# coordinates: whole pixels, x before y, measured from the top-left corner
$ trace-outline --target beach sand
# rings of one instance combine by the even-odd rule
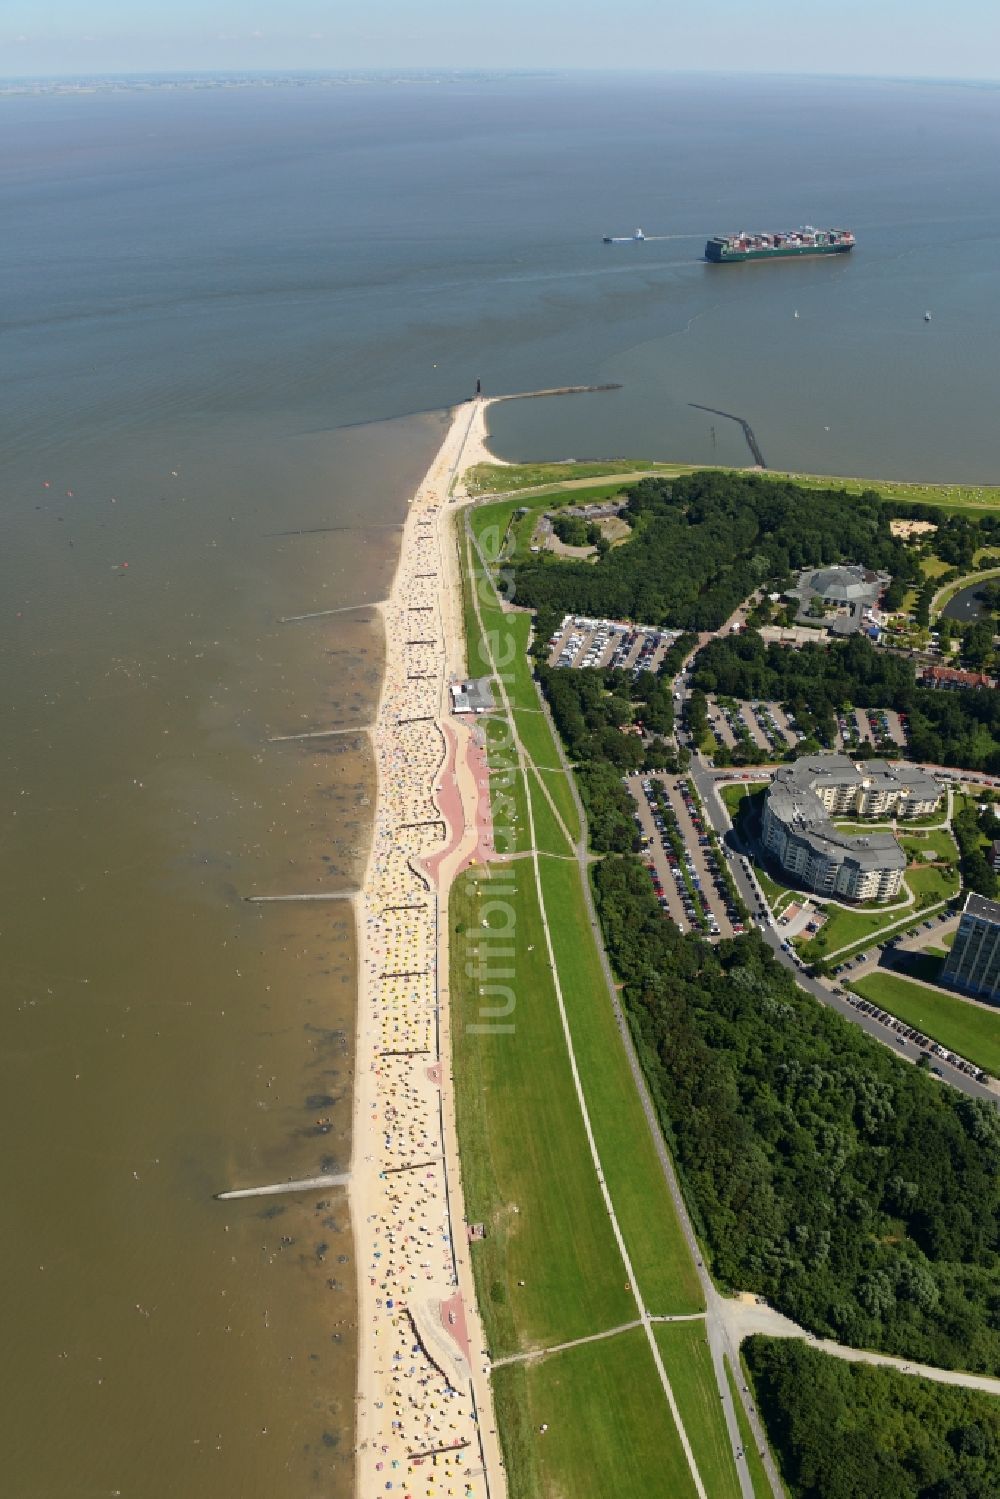
[[[463,615],[455,529],[458,506],[449,496],[455,479],[472,463],[494,460],[485,441],[485,399],[456,407],[441,448],[409,507],[394,584],[383,610],[386,640],[385,673],[374,738],[378,791],[372,845],[364,887],[356,903],[359,955],[358,1031],[351,1202],[358,1268],[359,1320],[356,1491],[360,1499],[384,1493],[452,1499],[502,1499],[506,1489],[493,1413],[483,1332],[475,1303],[455,1131],[447,984],[447,891],[456,870],[482,849],[481,764],[471,727],[449,716],[448,683],[464,673]]]

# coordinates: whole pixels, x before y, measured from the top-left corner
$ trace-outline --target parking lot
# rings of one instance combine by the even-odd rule
[[[855,709],[838,715],[837,748],[848,754],[864,745],[874,746],[878,751],[893,756],[908,743],[904,717],[892,710],[886,709]]]
[[[643,775],[630,776],[626,783],[636,802],[636,822],[643,840],[643,852],[660,904],[682,931],[700,930],[712,938],[735,936],[745,930],[740,913],[731,900],[701,814],[682,777],[661,779]]]
[[[708,703],[708,716],[710,725],[718,740],[731,750],[741,742],[766,751],[781,754],[802,737],[790,724],[788,718],[779,704],[772,702],[740,701],[709,698]]]
[[[550,639],[549,666],[580,668],[620,667],[637,673],[643,670],[656,671],[668,649],[679,636],[680,632],[618,621],[599,620],[578,616],[566,616],[559,629]]]

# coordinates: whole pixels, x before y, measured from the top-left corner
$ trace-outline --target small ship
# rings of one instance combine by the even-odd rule
[[[637,227],[631,235],[627,236],[603,236],[603,243],[608,244],[621,244],[642,242],[646,240],[646,236],[641,228]]]
[[[845,229],[816,229],[809,225],[796,230],[777,233],[741,233],[725,236],[716,236],[709,239],[705,248],[705,260],[715,263],[724,263],[763,259],[846,253],[855,247],[855,237],[852,231]]]

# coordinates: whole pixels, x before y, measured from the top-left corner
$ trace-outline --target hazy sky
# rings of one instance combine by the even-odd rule
[[[604,67],[841,73],[976,78],[1000,76],[1000,4],[993,0],[879,0],[761,0],[661,0],[0,0],[0,75],[119,71],[409,67]]]

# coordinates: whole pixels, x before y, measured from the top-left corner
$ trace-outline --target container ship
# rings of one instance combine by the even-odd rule
[[[806,226],[799,229],[782,233],[738,234],[709,238],[705,248],[705,259],[716,264],[763,259],[846,253],[854,247],[855,237],[852,231],[844,229],[821,230]]]

